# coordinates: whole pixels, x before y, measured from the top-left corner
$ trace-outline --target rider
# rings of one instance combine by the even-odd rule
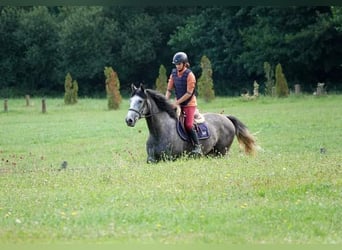
[[[165,95],[168,100],[171,96],[171,92],[174,88],[176,97],[175,105],[180,105],[182,111],[185,115],[184,126],[186,131],[194,146],[191,153],[195,155],[202,155],[201,145],[199,144],[199,140],[196,132],[194,128],[194,115],[197,108],[197,100],[195,94],[195,90],[196,80],[195,76],[191,70],[189,69],[190,65],[186,53],[182,52],[178,52],[174,55],[172,63],[175,64],[176,68],[172,70],[172,72],[169,78],[168,83],[167,90]]]

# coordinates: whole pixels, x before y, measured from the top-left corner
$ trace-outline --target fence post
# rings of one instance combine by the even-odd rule
[[[8,99],[5,99],[4,102],[4,112],[8,112]]]
[[[46,102],[44,97],[42,100],[42,113],[46,113]]]
[[[316,95],[319,96],[324,94],[324,87],[325,83],[319,83],[318,82],[317,87]]]
[[[300,84],[296,84],[294,85],[295,89],[295,94],[298,95],[302,92],[301,91]]]
[[[27,108],[29,105],[30,107],[30,95],[25,95],[26,103]]]

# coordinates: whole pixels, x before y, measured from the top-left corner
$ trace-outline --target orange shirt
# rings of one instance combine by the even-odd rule
[[[195,76],[193,72],[191,72],[188,74],[187,81],[187,92],[189,93],[193,93],[196,84],[196,80]],[[174,83],[172,75],[172,73],[169,78],[168,83],[167,89],[169,90],[173,90],[174,88]],[[197,106],[197,100],[195,95],[193,95],[190,100],[186,106]],[[187,68],[185,66],[184,68],[181,72],[177,72],[178,77],[181,77]]]

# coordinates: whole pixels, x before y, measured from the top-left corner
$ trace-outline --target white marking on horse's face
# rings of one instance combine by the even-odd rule
[[[134,127],[138,119],[140,119],[142,114],[143,114],[144,102],[145,100],[141,97],[137,95],[134,95],[134,96],[130,98],[130,107],[126,116],[126,124],[129,126]]]

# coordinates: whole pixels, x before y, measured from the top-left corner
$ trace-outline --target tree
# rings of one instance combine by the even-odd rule
[[[215,97],[214,89],[213,88],[214,86],[212,76],[212,70],[211,63],[207,56],[203,55],[201,59],[201,64],[202,72],[200,77],[198,80],[198,86],[199,96],[203,98],[207,102],[208,102],[212,101]]]
[[[113,109],[118,109],[122,100],[122,98],[119,90],[120,88],[120,82],[117,73],[111,68],[113,67],[105,67],[104,72],[106,79],[106,83],[105,81],[108,103],[108,108],[112,110]]]
[[[19,65],[23,78],[20,80],[27,92],[38,89],[43,89],[47,92],[51,91],[58,83],[57,74],[57,68],[59,56],[57,52],[58,40],[57,23],[53,16],[51,16],[46,6],[34,6],[30,12],[23,12],[20,18],[20,26],[16,33],[18,41],[21,41],[21,47],[23,55],[21,62]]]
[[[273,68],[270,64],[269,62],[264,62],[264,69],[266,81],[265,86],[265,95],[272,96],[272,89],[274,86],[274,72]]]
[[[340,80],[342,76],[341,64],[342,52],[342,8],[338,6],[292,6],[284,8],[272,7],[204,6],[192,7],[173,7],[81,6],[46,7],[42,6],[0,6],[0,85],[1,95],[16,96],[27,94],[53,95],[60,94],[63,90],[63,83],[66,72],[72,72],[73,76],[81,82],[80,95],[94,96],[103,94],[103,83],[105,79],[102,68],[106,65],[113,65],[120,76],[123,91],[129,91],[131,83],[142,83],[152,88],[158,75],[159,65],[164,65],[167,73],[172,70],[171,57],[177,51],[184,51],[188,54],[193,72],[198,76],[201,72],[200,62],[202,54],[210,58],[215,95],[238,95],[243,88],[248,88],[254,80],[263,84],[265,74],[264,61],[273,66],[283,61],[289,85],[300,83],[302,90],[312,92],[318,82],[325,82],[328,90],[341,91]]]
[[[285,8],[255,7],[251,9],[250,15],[254,20],[253,24],[240,31],[244,40],[244,50],[240,56],[239,60],[249,74],[255,74],[260,76],[263,72],[263,66],[260,62],[268,61],[272,66],[279,62],[286,62],[286,68],[288,73],[290,83],[300,82],[307,89],[314,88],[318,81],[334,80],[330,77],[338,78],[339,59],[342,55],[342,49],[341,44],[342,34],[335,28],[333,20],[337,20],[332,13],[331,7],[325,6],[312,6],[308,7],[289,7]]]
[[[5,96],[2,97],[9,97],[12,93],[16,87],[16,83],[17,81],[15,72],[21,69],[18,67],[20,60],[21,55],[19,42],[14,33],[18,30],[19,25],[20,9],[13,7],[5,7],[0,10],[0,32],[1,36],[0,43],[0,80],[1,84],[0,89]],[[23,87],[18,89],[16,92],[21,90]]]
[[[62,57],[60,61],[60,68],[66,71],[73,72],[74,77],[81,80],[85,86],[81,88],[84,94],[99,91],[103,91],[103,85],[98,83],[103,82],[103,66],[112,62],[112,45],[117,43],[118,35],[118,28],[117,23],[113,20],[103,17],[102,6],[67,6],[60,9],[61,13],[59,15],[61,20],[59,24],[59,34],[60,40],[59,44]]]
[[[74,104],[78,102],[78,92],[79,88],[78,83],[75,79],[72,84],[72,94],[71,103]]]
[[[247,87],[250,83],[249,76],[243,68],[243,64],[237,61],[244,49],[241,31],[250,24],[249,8],[233,7],[220,7],[209,7],[201,9],[199,13],[189,16],[185,25],[178,27],[176,31],[171,35],[169,43],[172,49],[176,51],[180,49],[187,52],[191,62],[199,62],[203,54],[209,57],[211,61],[213,70],[213,79],[215,83],[215,93],[223,95],[238,93],[243,86]],[[200,65],[192,64],[192,68],[195,74],[200,74]]]
[[[70,73],[67,73],[67,74],[65,78],[65,82],[64,87],[65,85],[64,103],[67,104],[73,104],[77,103],[78,95],[78,84],[76,80],[73,81],[73,80]]]
[[[275,85],[276,93],[277,97],[287,97],[288,95],[289,94],[287,81],[284,74],[283,73],[282,67],[280,63],[279,62],[276,66],[276,71],[275,76],[276,80]]]
[[[162,93],[165,93],[167,88],[167,81],[166,68],[165,69],[164,65],[160,65],[159,71],[159,75],[157,79],[156,78],[155,86],[156,90]]]

